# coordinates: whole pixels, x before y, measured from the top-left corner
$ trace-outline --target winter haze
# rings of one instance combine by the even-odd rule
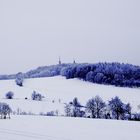
[[[110,62],[115,61],[140,65],[140,54],[139,56],[140,48],[140,20],[139,16],[140,10],[140,0],[68,0],[0,0],[0,63],[1,65],[0,74],[12,73],[20,71],[25,71],[34,68],[38,66],[54,64],[58,63],[58,58],[60,55],[63,62],[72,62],[74,58],[78,62],[87,62],[92,63],[101,61],[103,62],[107,61]]]

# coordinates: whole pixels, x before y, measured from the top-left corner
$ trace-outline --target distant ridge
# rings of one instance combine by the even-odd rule
[[[124,87],[140,87],[140,66],[136,66],[131,64],[117,63],[118,62],[109,63],[105,63],[98,63],[94,64],[84,63],[72,63],[62,64],[60,63],[56,65],[44,66],[36,68],[38,69],[31,70],[25,73],[23,73],[24,78],[34,78],[47,77],[51,77],[61,75],[66,77],[67,79],[76,78],[94,83],[102,84],[119,86]],[[14,79],[16,76],[16,74],[12,74],[14,75],[2,75],[0,76],[0,80]]]

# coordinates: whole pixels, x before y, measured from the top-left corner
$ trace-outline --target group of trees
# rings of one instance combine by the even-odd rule
[[[82,79],[82,80],[91,82],[96,83],[102,84],[106,84],[118,86],[127,87],[140,87],[140,67],[128,64],[112,63],[98,63],[96,64],[72,64],[67,67],[63,68],[61,71],[61,75],[66,77],[67,79],[76,78]]]
[[[18,86],[22,87],[23,85],[24,79],[27,78],[35,78],[46,77],[50,77],[60,75],[61,69],[66,67],[70,64],[62,64],[60,65],[54,65],[50,66],[38,67],[37,69],[28,71],[29,72],[24,73],[20,72],[15,75],[15,81]],[[4,76],[3,77],[4,79]],[[9,77],[10,79],[10,76]]]
[[[116,96],[116,97],[111,99],[107,104],[100,98],[102,97],[96,96],[95,98],[89,99],[85,106],[82,106],[79,102],[77,98],[74,98],[74,100],[68,104],[66,104],[65,109],[66,116],[75,117],[81,117],[98,118],[110,119],[125,120],[140,120],[140,114],[137,113],[133,114],[132,115],[131,106],[129,103],[126,104],[122,102],[120,98]]]
[[[83,117],[85,113],[85,112],[81,110],[81,106],[82,107],[77,98],[74,98],[73,101],[68,104],[65,105],[65,110],[66,116],[75,117]]]
[[[78,100],[78,98],[74,98],[73,101],[72,101],[67,104],[65,104],[65,110],[66,116],[73,117],[83,117],[92,118],[105,119],[109,119],[126,120],[131,120],[140,121],[140,113],[132,113],[132,108],[130,104],[128,103],[123,103],[119,97],[117,97],[117,96],[108,101],[107,103],[103,101],[101,97],[97,96],[94,97],[88,100],[85,106],[81,105],[81,104]],[[10,114],[12,111],[9,105],[5,103],[0,103],[0,115],[1,119],[6,119],[8,115],[9,119],[10,118]],[[38,101],[42,101],[43,96],[35,91],[32,94],[32,100]],[[11,96],[14,93],[10,92],[9,92],[5,95],[7,95],[8,99],[12,99]],[[48,115],[52,116],[54,115],[54,111],[52,114],[52,112],[49,114],[45,114]],[[140,108],[140,105],[137,107]]]
[[[5,103],[0,103],[0,118],[2,119],[6,119],[7,118],[7,114],[10,120],[10,114],[12,111],[9,105]]]
[[[23,82],[23,79],[26,78],[35,78],[46,77],[50,77],[60,75],[61,69],[62,69],[70,65],[71,64],[60,64],[56,65],[46,66],[39,67],[35,69],[29,71],[25,73],[20,72],[16,74],[8,75],[0,75],[0,80],[15,79],[17,79],[14,81],[18,84],[16,85],[22,86]]]
[[[27,72],[23,75],[25,75],[25,78],[35,78],[46,77],[50,77],[60,75],[61,70],[64,68],[69,66],[71,64],[57,64],[59,65],[54,65],[48,66],[38,67],[37,69],[31,70]]]

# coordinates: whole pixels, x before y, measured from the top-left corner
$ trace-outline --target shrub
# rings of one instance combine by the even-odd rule
[[[134,115],[133,113],[131,120],[138,121],[140,121],[140,113],[135,113]]]
[[[31,96],[32,100],[38,101],[42,101],[43,96],[39,93],[38,93],[35,91],[34,90]]]
[[[8,91],[10,92],[6,93],[6,99],[13,99],[14,93],[12,91]]]

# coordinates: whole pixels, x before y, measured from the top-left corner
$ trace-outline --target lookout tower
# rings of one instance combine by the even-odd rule
[[[63,64],[61,62],[61,60],[60,55],[59,57],[59,65]]]

